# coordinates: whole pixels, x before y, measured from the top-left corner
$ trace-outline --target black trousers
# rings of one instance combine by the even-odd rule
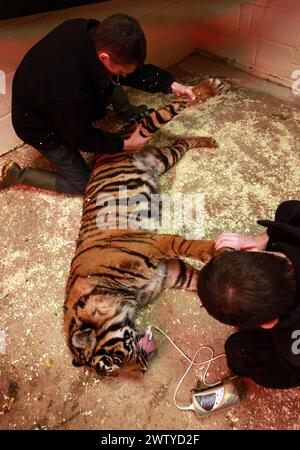
[[[270,388],[275,388],[282,389],[300,386],[300,370],[290,364],[279,354],[273,342],[270,332],[266,330],[256,330],[252,331],[241,331],[231,335],[225,344],[225,350],[228,366],[234,373],[245,377],[249,377],[259,385]]]
[[[63,143],[53,148],[47,148],[47,144],[40,146],[37,143],[34,147],[47,158],[50,162],[57,170],[59,175],[57,176],[56,185],[57,191],[63,193],[84,195],[90,174],[90,169],[83,157],[78,149],[74,149]]]
[[[15,129],[19,137],[26,143],[38,150],[54,167],[58,173],[56,183],[56,190],[62,193],[82,195],[84,194],[90,175],[90,169],[80,152],[78,148],[73,148],[64,141],[59,134],[53,130],[28,133],[28,131],[20,130],[15,125]],[[30,120],[30,113],[27,113],[27,120]]]
[[[16,95],[13,95],[12,104],[12,121],[15,131],[19,138],[39,151],[44,156],[45,156],[58,172],[56,183],[56,187],[57,191],[63,193],[84,195],[89,178],[90,170],[79,150],[70,146],[47,119],[38,116],[27,108],[18,99]],[[40,123],[39,129],[33,129],[31,125],[36,123]]]

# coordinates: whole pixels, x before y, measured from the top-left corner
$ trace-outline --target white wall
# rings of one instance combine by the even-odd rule
[[[207,50],[217,55],[231,59],[235,65],[258,76],[272,80],[280,84],[291,86],[292,82],[291,75],[293,71],[300,69],[300,0],[211,0],[207,2],[198,0],[197,5],[199,19],[196,40],[196,48]]]

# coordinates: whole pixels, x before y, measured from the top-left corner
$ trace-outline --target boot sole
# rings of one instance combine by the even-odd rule
[[[7,174],[12,167],[15,163],[13,160],[8,160],[10,161],[6,162],[2,168],[1,173],[0,179],[0,183],[3,182],[7,175]]]

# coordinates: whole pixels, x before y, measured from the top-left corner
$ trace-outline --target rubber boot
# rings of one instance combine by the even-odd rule
[[[13,185],[20,185],[20,184],[49,190],[57,192],[56,185],[57,175],[56,173],[40,169],[26,168],[22,169],[15,161],[9,160],[3,167],[1,172],[0,181],[0,190]]]
[[[131,104],[128,97],[126,93],[121,86],[117,85],[114,89],[113,93],[110,99],[114,110],[116,113],[118,118],[125,121],[129,121],[129,120],[139,116],[142,116],[145,111],[147,111],[147,105],[140,105],[136,106]]]

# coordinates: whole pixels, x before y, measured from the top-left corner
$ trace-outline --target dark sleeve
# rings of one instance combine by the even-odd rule
[[[275,214],[275,221],[268,226],[267,231],[269,238],[267,246],[267,250],[272,250],[272,244],[278,242],[283,241],[287,241],[290,239],[294,229],[296,233],[300,232],[296,229],[300,229],[300,201],[294,200],[290,200],[281,203],[278,207]],[[290,225],[288,232],[285,225]]]
[[[45,108],[48,114],[55,126],[59,131],[65,141],[71,146],[87,152],[96,153],[116,153],[123,150],[124,140],[115,134],[103,131],[94,127],[93,128],[91,110],[87,102],[76,102],[68,101],[58,102],[54,101],[46,104]]]
[[[300,227],[300,201],[296,200],[290,200],[288,201],[282,202],[278,207],[275,214],[275,221],[278,222],[284,223],[295,226]]]
[[[125,77],[121,77],[120,81],[121,84],[145,91],[154,93],[156,92],[171,93],[171,85],[175,80],[170,73],[154,65],[148,64],[144,65]]]
[[[275,228],[277,227],[268,227],[267,229],[267,233],[269,238],[266,247],[266,251],[272,251],[272,247],[274,243],[275,244],[280,241],[284,241],[286,238],[286,232],[285,232],[280,229]]]

